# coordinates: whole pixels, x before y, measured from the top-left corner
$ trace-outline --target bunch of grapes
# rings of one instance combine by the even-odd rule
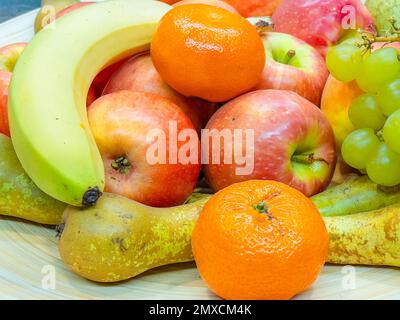
[[[355,80],[364,93],[353,101],[349,109],[349,118],[356,130],[347,136],[342,146],[342,155],[347,164],[367,174],[372,181],[383,186],[392,186],[400,184],[400,54],[397,49],[389,45],[385,45],[376,50],[367,50],[361,45],[359,38],[350,38],[329,49],[327,56],[327,66],[333,76],[340,81],[347,82]]]

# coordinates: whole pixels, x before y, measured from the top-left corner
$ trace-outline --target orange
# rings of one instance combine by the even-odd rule
[[[250,180],[246,182],[235,184],[220,191],[206,204],[195,227],[192,239],[192,248],[199,272],[206,283],[219,296],[226,299],[288,299],[305,290],[316,280],[327,258],[329,238],[323,221],[317,209],[311,201],[300,192],[284,184],[273,181]]]
[[[229,100],[252,89],[259,82],[265,63],[265,50],[261,39],[255,28],[244,18],[219,7],[201,4],[192,4],[174,7],[162,18],[154,35],[151,47],[151,54],[155,67],[165,82],[183,95],[199,97],[212,102],[221,102]]]

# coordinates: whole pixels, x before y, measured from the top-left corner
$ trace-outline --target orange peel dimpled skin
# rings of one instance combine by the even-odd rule
[[[152,58],[156,68],[164,80],[172,87],[180,93],[186,96],[195,96],[213,102],[224,102],[251,90],[259,81],[265,64],[265,50],[261,39],[256,29],[245,18],[218,7],[201,4],[193,4],[176,7],[169,11],[161,20],[153,38],[151,49]]]

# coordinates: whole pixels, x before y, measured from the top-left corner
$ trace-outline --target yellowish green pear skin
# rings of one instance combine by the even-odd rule
[[[66,205],[48,196],[39,189],[26,174],[21,166],[15,153],[10,139],[7,136],[0,134],[0,215],[4,215],[23,219],[38,223],[49,225],[58,225],[61,221],[62,215]]]
[[[400,202],[400,187],[381,187],[374,183],[366,176],[362,176],[358,177],[350,177],[343,183],[334,187],[329,188],[323,192],[311,197],[311,199],[318,208],[322,217],[341,216],[345,216],[351,214],[370,211],[380,209]]]
[[[338,264],[382,265],[400,267],[400,203],[374,211],[354,214],[345,216],[324,218],[324,219],[330,238],[328,262]]]
[[[116,282],[132,278],[155,267],[192,260],[191,235],[199,215],[210,196],[205,195],[197,201],[179,207],[159,209],[148,207],[123,197],[106,193],[94,207],[86,209],[70,207],[66,210],[60,228],[61,236],[59,247],[61,258],[73,271],[85,278],[98,282]],[[400,266],[400,203],[379,210],[342,216],[323,217],[330,237],[329,254],[327,262],[341,264],[354,264]]]
[[[63,223],[58,229],[62,232],[59,244],[59,249],[62,260],[75,272],[85,278],[99,282],[117,282],[131,278],[155,267],[193,260],[191,245],[191,235],[200,212],[210,197],[206,196],[196,202],[173,208],[152,208],[120,196],[106,193],[99,200],[96,206],[85,209],[70,206],[64,213]]]

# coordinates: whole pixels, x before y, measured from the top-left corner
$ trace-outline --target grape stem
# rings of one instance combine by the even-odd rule
[[[396,26],[396,21],[393,17],[389,21],[391,26],[390,30],[388,30],[387,34],[384,36],[378,36],[374,33],[373,33],[366,31],[359,31],[362,35],[363,43],[358,45],[360,47],[365,47],[367,51],[372,49],[374,43],[388,43],[399,42],[400,40],[400,28]],[[400,56],[399,59],[400,61]]]

